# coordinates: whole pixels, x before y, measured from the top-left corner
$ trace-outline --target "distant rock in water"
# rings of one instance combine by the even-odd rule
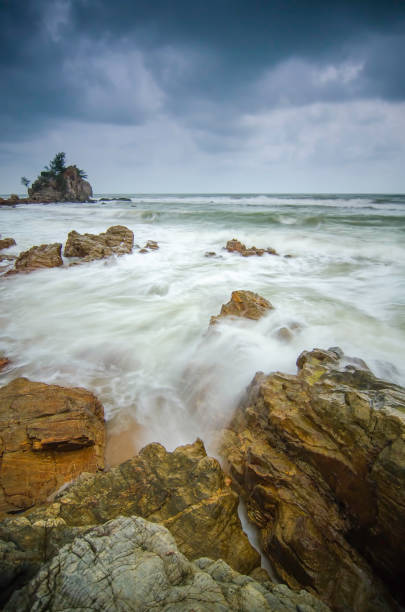
[[[12,246],[16,245],[16,243],[14,239],[9,237],[1,239],[0,240],[0,250],[6,249],[11,247]]]
[[[93,193],[92,188],[89,182],[81,178],[79,170],[76,166],[69,166],[56,177],[50,177],[44,180],[42,177],[39,177],[28,190],[28,194],[33,201],[44,202],[86,202],[92,197]]]
[[[337,611],[376,612],[397,610],[388,591],[397,596],[403,595],[405,554],[405,389],[375,377],[362,361],[346,358],[339,348],[326,350],[315,349],[299,355],[297,375],[257,373],[222,439],[222,454],[230,467],[231,474],[245,500],[249,518],[261,531],[263,548],[278,575],[292,588],[308,588]]]
[[[69,257],[78,257],[85,261],[89,261],[106,258],[114,254],[117,255],[130,254],[133,248],[134,240],[133,232],[125,226],[118,225],[108,228],[106,232],[97,235],[91,234],[81,234],[74,230],[70,231],[64,250],[64,256]]]
[[[244,257],[253,256],[261,256],[265,254],[278,255],[275,249],[270,247],[264,248],[258,248],[254,246],[250,247],[245,247],[247,246],[234,238],[234,239],[228,241],[226,247],[225,247],[228,252],[234,252],[238,253]]]
[[[237,317],[241,317],[249,319],[257,320],[266,314],[270,310],[275,309],[270,302],[258,294],[251,291],[239,290],[237,291],[233,291],[229,302],[222,305],[220,314],[216,316],[211,316],[210,325],[214,325],[221,319],[232,316]]]
[[[0,389],[0,439],[1,443],[0,482],[0,513],[21,511],[47,499],[48,495],[83,472],[92,472],[104,467],[104,443],[105,439],[103,406],[91,392],[80,388],[68,388],[36,382],[32,382],[24,378],[18,378]]]

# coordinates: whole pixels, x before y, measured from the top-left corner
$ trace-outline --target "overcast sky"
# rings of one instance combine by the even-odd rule
[[[32,180],[57,152],[66,151],[67,160],[86,170],[96,192],[405,192],[405,0],[349,1],[267,0],[0,0],[0,193],[21,192],[20,178],[23,174]]]

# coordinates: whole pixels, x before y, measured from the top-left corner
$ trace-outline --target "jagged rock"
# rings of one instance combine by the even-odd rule
[[[233,291],[229,302],[222,305],[220,314],[216,316],[212,316],[210,320],[210,325],[216,324],[219,320],[229,316],[240,317],[257,320],[266,314],[270,310],[275,309],[270,302],[256,293],[249,291],[239,290],[237,291]]]
[[[49,494],[84,471],[93,472],[103,467],[104,445],[104,431],[103,408],[94,395],[84,389],[76,388],[67,388],[30,381],[24,378],[18,378],[0,389],[0,512],[16,512],[30,507],[37,503],[45,501]]]
[[[27,191],[31,201],[44,202],[86,202],[93,196],[92,188],[89,182],[81,178],[79,169],[75,166],[69,166],[57,176],[44,178],[40,176]]]
[[[148,240],[144,247],[145,249],[158,250],[159,248],[159,246],[157,242],[152,240]]]
[[[106,232],[97,235],[89,234],[80,234],[74,230],[69,233],[64,252],[64,256],[69,257],[78,257],[83,259],[83,261],[90,261],[103,258],[108,257],[114,254],[119,255],[127,254],[132,252],[134,240],[134,236],[132,231],[126,227],[118,225],[108,228]]]
[[[239,500],[223,473],[218,461],[207,456],[202,442],[198,440],[193,444],[180,447],[170,454],[158,443],[148,445],[136,456],[104,473],[83,475],[56,497],[54,502],[45,506],[34,508],[21,516],[8,517],[0,525],[0,542],[4,548],[14,544],[17,551],[7,549],[8,553],[2,562],[0,553],[0,575],[8,576],[8,582],[3,584],[4,591],[24,582],[38,569],[39,564],[53,556],[60,546],[72,541],[75,536],[89,526],[103,523],[119,516],[141,516],[153,522],[158,522],[167,527],[175,538],[180,550],[191,560],[205,555],[215,559],[222,558],[235,569],[247,573],[260,564],[260,557],[250,544],[241,527],[237,511]]]
[[[264,249],[262,248],[258,248],[254,246],[247,248],[246,245],[235,239],[228,241],[225,248],[229,252],[236,252],[245,257],[252,256],[261,256],[265,254],[278,255],[275,249],[269,247]]]
[[[16,245],[16,243],[14,239],[9,237],[7,238],[0,239],[0,250],[2,250],[10,247]]]
[[[57,555],[43,567],[27,586],[14,594],[3,610],[19,612],[73,610],[116,610],[140,612],[152,610],[161,610],[177,612],[218,612],[238,610],[242,612],[262,611],[327,612],[328,608],[306,592],[294,593],[286,587],[269,583],[262,584],[233,570],[223,561],[214,562],[206,557],[192,563],[179,551],[173,538],[166,528],[137,517],[122,517],[87,531],[59,551]]]
[[[28,250],[21,253],[17,258],[15,262],[14,267],[8,274],[13,274],[21,272],[30,272],[37,269],[59,267],[63,265],[63,261],[61,255],[62,243],[55,243],[53,244],[45,244],[38,246],[33,246]]]
[[[405,551],[405,389],[376,378],[362,363],[355,365],[337,349],[326,351],[315,349],[300,356],[297,362],[300,371],[296,376],[277,373],[267,376],[257,373],[222,440],[222,452],[229,464],[232,476],[246,500],[249,518],[260,528],[263,547],[278,574],[292,588],[305,588],[317,594],[335,610],[376,611],[397,609],[377,577],[382,577],[398,596],[404,583]]]
[[[7,357],[1,356],[0,357],[0,371],[6,367],[10,362],[10,361]]]

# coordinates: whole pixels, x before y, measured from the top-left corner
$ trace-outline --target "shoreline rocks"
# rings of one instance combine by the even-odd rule
[[[46,500],[48,495],[83,472],[94,472],[104,467],[104,449],[105,439],[103,407],[93,394],[82,388],[68,388],[31,381],[25,378],[18,378],[0,389],[0,512],[14,512],[23,510]]]
[[[210,320],[210,326],[212,326],[225,317],[241,317],[254,320],[258,320],[270,310],[275,309],[270,302],[258,294],[251,291],[243,290],[232,291],[232,293],[230,301],[222,305],[220,315],[212,316]]]
[[[132,231],[126,227],[118,225],[110,227],[103,233],[97,235],[91,234],[80,234],[74,230],[70,231],[64,250],[64,256],[69,257],[78,257],[83,261],[87,262],[108,257],[114,254],[119,255],[128,254],[132,252],[134,241],[134,236]]]
[[[276,571],[291,588],[304,588],[317,595],[336,610],[370,611],[398,609],[380,580],[385,582],[396,596],[400,595],[404,578],[405,552],[403,545],[405,537],[405,390],[377,378],[361,364],[355,365],[344,357],[339,349],[315,350],[301,354],[297,361],[298,375],[256,374],[228,429],[224,432],[221,451],[229,466],[231,475],[246,503],[249,518],[260,529],[263,548]]]
[[[60,243],[55,243],[53,244],[45,244],[38,246],[33,246],[28,250],[21,253],[16,259],[14,264],[14,268],[7,272],[7,275],[10,275],[23,272],[26,273],[43,268],[50,268],[63,266],[63,261],[61,256],[62,244]]]
[[[234,238],[228,241],[225,248],[227,251],[232,253],[234,252],[239,253],[242,257],[257,256],[263,256],[264,254],[268,254],[278,256],[276,250],[270,247],[264,248],[258,248],[254,246],[250,247],[246,247],[246,245]]]

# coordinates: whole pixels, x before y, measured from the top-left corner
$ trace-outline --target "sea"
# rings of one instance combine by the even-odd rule
[[[10,358],[10,365],[0,373],[1,385],[19,376],[59,385],[84,387],[94,392],[104,405],[108,431],[108,463],[114,465],[151,441],[161,442],[168,450],[202,437],[209,451],[219,430],[228,422],[256,371],[296,373],[296,359],[303,350],[339,346],[349,356],[363,359],[377,376],[405,385],[405,195],[342,194],[97,194],[113,200],[94,203],[32,204],[0,208],[0,236],[15,238],[17,245],[6,252],[14,255],[35,245],[66,241],[69,230],[98,234],[113,225],[125,225],[134,232],[136,246],[132,254],[74,266],[42,270],[25,275],[0,276],[0,353]],[[250,290],[268,299],[275,308],[259,321],[227,318],[210,330],[209,322],[235,290]],[[275,248],[279,255],[244,257],[223,249],[232,237],[250,246]],[[138,252],[148,240],[158,241],[159,249],[145,253]]]

